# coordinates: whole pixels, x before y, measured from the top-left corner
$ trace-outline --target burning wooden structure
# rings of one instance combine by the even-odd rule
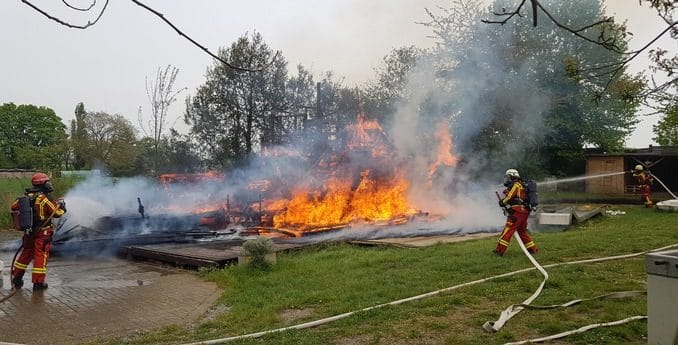
[[[144,207],[142,199],[137,197],[139,212],[102,217],[89,227],[78,226],[58,232],[54,243],[56,247],[66,248],[73,242],[99,244],[110,243],[117,247],[133,244],[144,244],[174,242],[190,242],[255,235],[281,238],[300,237],[342,229],[350,225],[393,226],[406,223],[412,219],[430,217],[428,213],[421,211],[410,199],[409,193],[413,185],[411,160],[399,157],[381,126],[375,121],[358,115],[356,123],[347,126],[344,135],[335,144],[336,148],[314,157],[289,149],[267,149],[262,152],[261,174],[240,176],[213,173],[201,174],[169,174],[159,176],[159,184],[167,195],[165,204],[151,212]],[[428,184],[422,188],[436,189],[431,182],[441,167],[454,167],[458,162],[452,151],[452,144],[447,123],[443,122],[437,128],[434,139],[437,143],[421,175]],[[213,187],[208,189],[200,203],[186,203],[184,194],[194,184],[211,183]]]

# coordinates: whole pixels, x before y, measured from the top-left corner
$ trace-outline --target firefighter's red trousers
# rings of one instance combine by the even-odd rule
[[[642,200],[646,208],[651,208],[653,207],[653,203],[650,196],[651,192],[651,186],[647,184],[640,185],[640,189],[642,194]]]
[[[527,231],[527,223],[529,212],[522,206],[514,206],[514,212],[508,216],[504,227],[495,250],[496,253],[503,254],[507,249],[515,231],[517,231],[522,241],[530,253],[537,253],[537,248]]]
[[[23,248],[20,255],[14,264],[12,277],[22,277],[27,269],[31,261],[33,261],[32,278],[32,283],[44,283],[47,270],[47,263],[52,243],[52,238],[53,230],[50,225],[30,235],[24,235],[22,239],[23,243]]]

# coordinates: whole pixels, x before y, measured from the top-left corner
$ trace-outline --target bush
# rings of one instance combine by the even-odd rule
[[[258,237],[258,238],[251,240],[246,241],[243,245],[243,249],[242,254],[250,258],[249,263],[252,267],[264,269],[270,268],[271,263],[266,260],[266,255],[270,254],[275,252],[273,241],[267,237]]]

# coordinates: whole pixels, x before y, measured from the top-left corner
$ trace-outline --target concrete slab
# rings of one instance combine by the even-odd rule
[[[538,214],[538,225],[570,225],[572,220],[572,215],[571,211],[567,213],[542,213]]]
[[[152,260],[170,264],[186,268],[186,267],[195,268],[200,267],[223,266],[230,263],[236,263],[241,254],[243,241],[211,241],[200,243],[162,244],[135,246],[128,246],[122,249],[126,254],[128,259],[141,260]],[[303,244],[284,243],[274,239],[274,247],[276,252],[299,248]]]
[[[132,262],[114,258],[88,259],[56,257],[49,263],[47,281],[50,286],[46,291],[33,293],[31,289],[30,270],[24,278],[26,284],[11,298],[0,304],[0,342],[7,342],[31,344],[62,344],[97,343],[99,339],[127,336],[136,332],[177,324],[186,324],[199,319],[217,299],[221,292],[214,283],[201,280],[193,272]],[[0,256],[5,263],[0,291],[1,296],[7,296],[11,291],[9,267],[14,252],[0,252]]]
[[[672,200],[668,200],[656,203],[655,207],[659,210],[664,211],[674,212],[678,212],[678,199],[670,199]]]

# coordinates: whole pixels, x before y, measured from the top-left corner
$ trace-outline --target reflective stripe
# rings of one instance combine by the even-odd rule
[[[26,270],[28,266],[27,264],[23,264],[17,261],[16,261],[14,265],[15,268],[23,270]]]
[[[518,182],[514,182],[511,189],[510,190],[502,201],[504,204],[508,204],[509,202],[517,192],[517,191],[519,188],[519,184]]]
[[[499,242],[500,244],[508,247],[509,246],[509,242],[502,239],[500,239]]]
[[[525,244],[526,249],[527,248],[530,248],[535,246],[535,243],[532,241],[531,241]]]
[[[34,267],[32,271],[34,273],[42,274],[46,274],[47,273],[47,269],[45,268],[38,268]]]
[[[47,197],[43,195],[41,195],[36,199],[36,203],[38,206],[38,219],[40,220],[44,220],[45,218],[44,206],[46,202],[47,201],[48,201]]]
[[[38,196],[35,203],[38,207],[38,214],[39,220],[45,220],[50,213],[54,212],[54,217],[59,217],[65,213],[64,211],[58,208],[43,194]]]
[[[507,232],[510,228],[510,226],[506,226],[506,228],[505,226],[500,236],[500,238],[503,238],[506,234]]]

